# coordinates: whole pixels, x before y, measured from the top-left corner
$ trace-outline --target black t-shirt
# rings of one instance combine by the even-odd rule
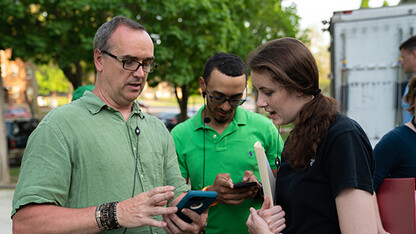
[[[293,170],[287,162],[283,162],[278,172],[276,182],[276,205],[281,205],[286,214],[286,227],[283,233],[340,233],[340,230],[335,201],[335,198],[343,188],[353,187],[373,193],[373,191],[374,157],[371,145],[363,129],[353,120],[343,115],[339,114],[327,133],[318,149],[315,160],[311,160],[310,164],[307,169],[301,172]]]

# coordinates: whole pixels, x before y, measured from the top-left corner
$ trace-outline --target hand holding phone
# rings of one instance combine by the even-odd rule
[[[216,200],[217,196],[217,192],[213,191],[201,191],[191,190],[183,197],[181,201],[177,204],[178,210],[175,214],[187,223],[192,223],[192,221],[188,216],[184,215],[181,211],[183,208],[187,208],[199,214],[201,214]]]
[[[255,186],[257,185],[257,182],[237,182],[239,183],[234,183],[233,185],[234,189],[241,188],[243,188]]]

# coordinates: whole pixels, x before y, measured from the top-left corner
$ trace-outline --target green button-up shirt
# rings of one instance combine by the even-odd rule
[[[121,113],[108,105],[91,92],[87,91],[82,98],[53,110],[45,116],[39,125],[30,137],[23,159],[18,183],[14,194],[12,216],[21,207],[30,203],[52,203],[59,206],[77,208],[96,206],[102,203],[125,200],[144,191],[148,191],[159,186],[171,185],[176,188],[175,197],[189,190],[179,170],[176,154],[172,138],[163,123],[155,117],[142,113],[137,103],[133,105],[132,112],[126,122]],[[126,231],[137,233],[165,233],[163,229],[143,227],[138,229]],[[155,219],[162,220],[162,216],[156,216]],[[136,128],[140,129],[139,135],[136,134]],[[113,231],[122,233],[124,229]],[[134,170],[137,159],[137,171]]]

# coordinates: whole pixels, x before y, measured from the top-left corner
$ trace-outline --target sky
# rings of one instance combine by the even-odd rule
[[[313,27],[319,29],[328,28],[329,25],[324,26],[322,22],[325,19],[328,23],[333,15],[333,13],[338,11],[353,10],[359,9],[361,4],[361,0],[282,0],[282,7],[286,7],[294,3],[297,5],[297,12],[301,19],[300,23],[302,29]],[[316,43],[323,45],[329,45],[330,39],[330,35],[328,31],[323,32],[322,30],[318,30],[322,36],[322,41]],[[373,8],[378,7],[382,7],[384,0],[369,0],[369,7]],[[387,0],[389,6],[394,6],[398,4],[399,0]]]
[[[297,10],[298,14],[301,18],[301,28],[309,27],[312,25],[316,25],[320,28],[323,28],[321,21],[325,20],[329,22],[329,21],[333,14],[333,12],[339,11],[350,10],[354,10],[359,8],[361,4],[361,0],[283,0],[282,6],[284,7],[288,6],[292,3],[295,3],[297,6]],[[370,0],[368,5],[372,8],[377,7],[382,7],[384,0]],[[390,6],[398,5],[399,0],[387,0]]]

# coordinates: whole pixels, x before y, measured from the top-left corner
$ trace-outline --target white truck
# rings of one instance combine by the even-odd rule
[[[341,111],[358,122],[362,126],[374,147],[381,137],[393,128],[402,124],[403,107],[401,105],[403,92],[409,79],[409,74],[404,74],[401,67],[399,46],[404,41],[416,33],[416,4],[403,4],[398,6],[362,9],[338,12],[334,12],[328,29],[331,35],[331,43],[330,47],[331,57],[331,95],[341,103]]]

